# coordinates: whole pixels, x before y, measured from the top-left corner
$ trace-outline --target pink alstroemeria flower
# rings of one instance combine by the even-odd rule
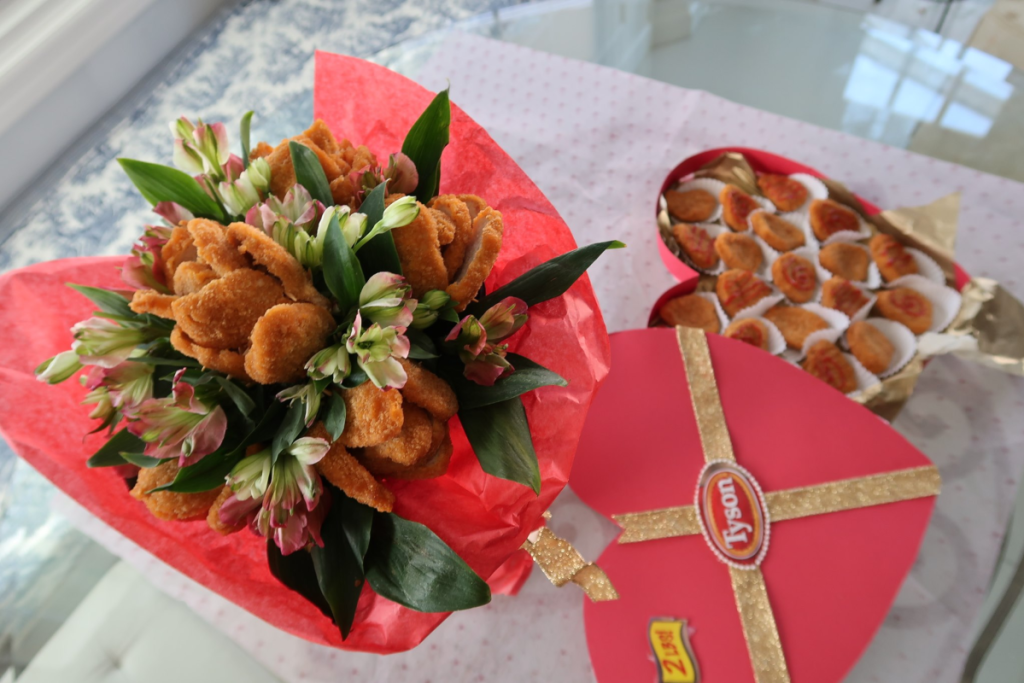
[[[357,313],[351,329],[346,338],[346,348],[348,352],[355,355],[357,364],[378,388],[404,388],[408,375],[398,359],[407,358],[411,347],[409,340],[404,334],[405,327],[381,327],[377,322],[364,330],[361,314]]]
[[[358,300],[361,314],[366,316],[372,323],[376,323],[384,327],[394,327],[407,328],[412,323],[414,312],[417,306],[416,300],[409,298],[411,288],[402,276],[386,272],[380,272],[371,276],[362,287]]]
[[[418,172],[414,163],[409,157],[401,152],[390,155],[389,164],[383,174],[386,179],[390,181],[388,188],[389,193],[411,194],[417,188],[419,180]]]
[[[126,258],[121,268],[121,277],[126,284],[136,289],[153,289],[162,293],[171,293],[170,288],[167,283],[162,252],[162,248],[170,238],[171,228],[163,226],[155,226],[149,225],[140,239],[133,245],[130,256]]]
[[[276,464],[271,465],[270,450],[266,449],[239,462],[228,476],[226,482],[233,492],[218,511],[221,521],[233,527],[246,522],[255,533],[273,539],[283,554],[288,555],[314,543],[323,547],[320,529],[330,503],[314,465],[325,456],[330,447],[325,439],[301,437],[279,455]]]
[[[506,360],[507,344],[500,344],[521,328],[528,319],[526,303],[518,298],[507,297],[490,308],[478,319],[471,315],[465,316],[445,339],[456,347],[460,358],[465,363],[464,376],[477,384],[490,386],[507,373],[514,371],[513,366]]]
[[[125,327],[113,321],[103,318],[93,317],[74,325],[71,330],[75,340],[72,344],[72,350],[78,354],[80,362],[84,365],[97,365],[108,368],[112,368],[127,359],[138,345],[152,340],[152,332],[130,327]]]
[[[130,412],[152,397],[154,366],[146,363],[127,361],[110,368],[93,366],[84,378],[83,386],[91,392],[82,403],[98,403],[97,412],[108,402],[111,410]],[[90,400],[94,395],[101,400]]]
[[[147,443],[146,454],[156,458],[178,458],[180,468],[197,462],[220,447],[226,432],[228,418],[220,406],[208,407],[196,398],[194,387],[181,379],[185,369],[181,369],[174,376],[172,396],[158,399],[152,398],[146,400],[127,414],[129,431]]]
[[[153,211],[159,215],[172,226],[176,226],[184,221],[186,222],[194,219],[194,215],[189,211],[177,203],[168,201],[158,203],[153,207]]]

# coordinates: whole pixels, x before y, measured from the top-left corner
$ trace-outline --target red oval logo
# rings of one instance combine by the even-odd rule
[[[769,521],[761,489],[750,473],[740,466],[730,462],[719,461],[709,463],[703,468],[699,480],[696,503],[704,535],[710,547],[723,562],[741,568],[753,568],[760,564],[768,547]]]

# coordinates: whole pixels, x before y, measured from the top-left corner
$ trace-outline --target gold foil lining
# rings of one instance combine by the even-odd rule
[[[592,601],[616,600],[619,596],[608,578],[600,568],[585,561],[578,551],[567,541],[559,537],[546,527],[542,527],[523,543],[522,549],[528,552],[547,577],[558,588],[570,582],[577,583]]]
[[[760,569],[749,570],[732,567],[730,572],[734,594],[748,648],[751,663],[757,683],[789,683],[790,679],[777,627],[769,600],[763,575]]]
[[[694,173],[694,177],[705,178],[712,178],[728,184],[733,184],[748,194],[761,194],[757,184],[756,174],[744,156],[737,152],[727,152],[707,163]]]
[[[955,285],[954,254],[955,242],[960,206],[960,193],[955,193],[941,198],[927,205],[883,211],[870,219],[880,231],[900,238],[911,246],[917,248],[931,256],[942,268],[946,276],[947,284]]]
[[[684,363],[697,425],[706,461],[726,460],[734,462],[735,460],[727,425],[722,407],[705,334],[702,330],[680,326],[676,328],[678,342]]]
[[[623,544],[666,538],[701,534],[700,522],[695,507],[691,505],[637,513],[631,513],[612,516],[613,520],[624,529],[617,542]]]
[[[768,492],[765,496],[770,523],[938,495],[941,488],[941,478],[935,466],[923,466],[858,478],[854,478],[805,487]],[[665,538],[700,534],[701,528],[696,509],[693,505],[612,516],[624,530],[617,542],[624,544]]]
[[[941,478],[936,467],[932,465],[837,481],[800,488],[769,492],[765,495],[771,523],[805,517],[873,506],[938,495],[941,488]]]
[[[947,333],[954,336],[971,336],[978,342],[975,349],[957,350],[957,355],[996,369],[1014,374],[1024,375],[1024,305],[993,280],[981,277],[970,280],[961,292],[962,298],[961,310]]]

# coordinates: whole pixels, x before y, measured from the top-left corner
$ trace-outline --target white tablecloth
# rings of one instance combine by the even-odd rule
[[[657,255],[653,217],[654,201],[665,174],[681,160],[704,149],[731,145],[757,147],[797,159],[847,183],[855,191],[883,208],[923,204],[956,190],[963,194],[958,260],[973,274],[995,277],[1021,298],[1024,286],[1017,269],[1024,258],[1024,187],[1013,182],[737,105],[704,93],[685,90],[623,73],[476,37],[456,36],[426,65],[418,78],[428,87],[439,90],[451,81],[453,100],[488,129],[549,197],[582,244],[612,238],[625,241],[630,248],[603,256],[590,273],[611,331],[643,326],[654,300],[673,283]],[[1016,419],[1024,402],[1024,381],[951,358],[939,358],[928,367],[913,398],[894,426],[936,462],[945,484],[918,560],[883,627],[847,681],[894,681],[940,683],[958,681],[973,622],[985,594],[1024,463],[1024,423]],[[554,589],[536,570],[518,598],[498,597],[486,608],[453,615],[415,651],[386,657],[341,652],[313,645],[279,632],[155,560],[66,499],[60,505],[84,529],[226,633],[286,681],[495,681],[500,680],[593,681],[582,623],[582,595],[574,588]],[[615,528],[567,492],[555,503],[552,527],[593,560],[614,536]]]

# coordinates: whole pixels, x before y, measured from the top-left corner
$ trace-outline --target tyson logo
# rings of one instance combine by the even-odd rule
[[[702,471],[698,483],[696,506],[698,510],[704,536],[711,548],[723,562],[741,568],[754,568],[760,564],[768,547],[769,521],[761,489],[750,473],[739,465],[723,461],[707,463]]]

